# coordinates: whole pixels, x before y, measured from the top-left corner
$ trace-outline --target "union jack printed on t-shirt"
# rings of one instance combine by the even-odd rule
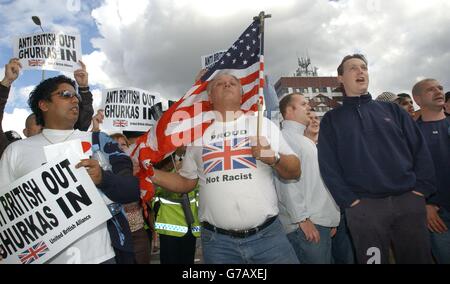
[[[19,254],[19,258],[22,264],[31,264],[38,259],[46,254],[49,250],[47,246],[44,241],[41,241],[28,249]]]
[[[202,157],[204,165],[204,174],[206,174],[218,171],[223,171],[239,169],[257,168],[256,161],[252,154],[250,143],[250,139],[248,138],[236,138],[222,141],[209,145],[203,146],[203,152]]]

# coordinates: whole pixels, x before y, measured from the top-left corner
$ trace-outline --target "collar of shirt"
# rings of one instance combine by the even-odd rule
[[[301,133],[301,135],[304,135],[304,131],[306,130],[306,126],[298,122],[290,120],[284,120],[282,123],[282,128],[285,129],[293,130],[293,131]]]

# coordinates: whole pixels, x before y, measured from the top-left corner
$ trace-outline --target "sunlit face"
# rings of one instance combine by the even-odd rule
[[[300,123],[306,126],[310,123],[310,119],[309,115],[310,115],[311,108],[308,103],[307,99],[302,95],[293,95],[291,101],[288,106],[286,110],[286,117],[288,120],[292,120]]]
[[[64,97],[59,95],[65,91],[68,91],[75,94],[75,90],[72,85],[65,83],[61,83],[55,91],[50,94],[50,101],[44,100],[40,101],[39,106],[44,114],[44,118],[46,126],[51,123],[53,125],[60,125],[62,129],[72,129],[78,119],[79,113],[79,101],[76,96],[68,97]]]
[[[428,109],[442,110],[445,104],[445,95],[443,89],[443,87],[438,81],[432,80],[426,81],[422,83],[420,90],[421,90],[420,94],[415,96],[414,97],[417,103],[421,108]]]
[[[343,65],[343,75],[338,76],[339,82],[343,84],[345,89],[346,94],[350,97],[355,96],[359,96],[367,93],[368,89],[369,81],[368,68],[366,64],[363,60],[357,58],[353,58],[346,61]]]
[[[317,116],[315,112],[310,112],[310,122],[308,126],[306,131],[312,134],[316,134],[319,133],[320,127],[320,120],[318,116]]]
[[[412,99],[407,97],[405,97],[401,99],[399,105],[410,114],[410,116],[414,117],[414,108]]]
[[[119,147],[123,152],[127,153],[129,149],[129,147],[126,140],[122,137],[119,137],[117,140],[117,142],[119,146]]]
[[[241,87],[240,83],[234,76],[227,74],[223,74],[215,78],[211,83],[212,85],[208,95],[211,103],[216,110],[219,107],[223,106],[227,107],[227,110],[233,110],[233,108],[240,109],[241,101]]]
[[[211,83],[212,85],[211,90],[209,96],[210,99],[213,104],[219,100],[230,100],[237,101],[241,102],[241,87],[240,83],[236,78],[232,76],[227,74],[223,74],[214,79]]]
[[[450,112],[450,100],[448,100],[445,104],[444,106],[445,110],[445,112],[449,114]]]

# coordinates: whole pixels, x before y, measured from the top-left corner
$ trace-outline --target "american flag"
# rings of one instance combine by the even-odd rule
[[[257,168],[256,160],[252,155],[250,140],[247,136],[247,138],[236,138],[222,141],[209,145],[203,146],[202,158],[204,163],[204,174],[206,174],[218,171],[224,171],[238,169]]]
[[[147,165],[156,163],[179,147],[190,143],[202,137],[205,130],[212,123],[211,106],[206,91],[208,83],[222,70],[227,70],[239,79],[244,91],[241,108],[244,112],[257,111],[258,101],[262,102],[261,96],[264,83],[263,69],[264,71],[263,41],[260,32],[260,20],[256,19],[231,46],[218,62],[211,67],[178,102],[174,103],[148,132],[137,140],[136,145],[131,155],[139,160],[141,167],[140,179],[142,184],[147,183],[147,187],[152,188],[149,180],[145,181],[143,177],[152,175],[152,170]],[[180,116],[185,118],[180,120]]]
[[[49,250],[47,246],[44,241],[41,241],[28,249],[19,254],[19,258],[22,264],[31,264],[46,254]]]

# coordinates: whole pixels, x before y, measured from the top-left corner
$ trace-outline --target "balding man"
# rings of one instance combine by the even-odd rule
[[[208,96],[216,115],[213,123],[204,133],[201,145],[188,147],[179,174],[155,170],[155,174],[152,178],[153,182],[170,191],[181,193],[192,191],[199,182],[199,218],[202,223],[201,233],[204,263],[228,264],[298,263],[295,253],[284,232],[278,217],[277,197],[273,181],[272,170],[285,179],[297,179],[300,175],[300,161],[285,141],[276,125],[265,118],[262,122],[261,145],[252,146],[251,138],[256,136],[256,117],[244,115],[240,108],[242,100],[242,88],[239,80],[228,72],[220,72],[208,86]]]
[[[413,96],[415,101],[421,108],[421,117],[416,121],[424,136],[432,156],[436,172],[437,184],[437,192],[427,199],[427,213],[428,227],[431,233],[431,242],[433,255],[438,263],[443,264],[450,264],[450,233],[448,229],[450,226],[450,129],[450,118],[447,118],[444,112],[445,97],[442,86],[436,79],[426,79],[417,83],[413,89]]]

